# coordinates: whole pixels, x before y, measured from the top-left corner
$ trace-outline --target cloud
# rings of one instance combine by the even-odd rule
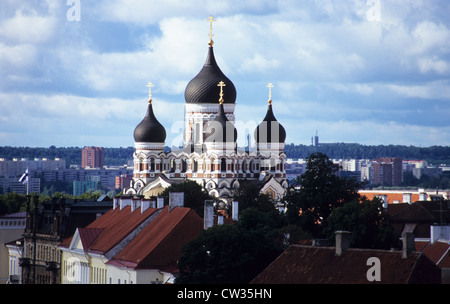
[[[450,89],[448,81],[435,81],[420,85],[396,85],[398,84],[387,85],[388,88],[394,92],[402,96],[412,98],[431,99],[446,100],[450,100]]]

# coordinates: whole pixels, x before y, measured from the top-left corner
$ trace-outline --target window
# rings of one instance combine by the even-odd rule
[[[226,172],[226,160],[227,159],[223,158],[221,160],[221,172]]]

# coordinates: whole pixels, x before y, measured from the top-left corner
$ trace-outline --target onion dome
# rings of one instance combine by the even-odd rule
[[[212,44],[210,42],[206,62],[201,70],[188,84],[185,90],[185,97],[186,103],[216,103],[219,92],[217,85],[221,80],[227,85],[224,89],[224,93],[227,97],[225,103],[235,103],[236,99],[236,90],[234,85],[224,74],[220,69],[215,60]]]
[[[143,142],[150,143],[148,142],[157,143],[161,143],[165,142],[166,136],[166,132],[163,126],[156,118],[153,111],[151,95],[151,82],[148,86],[150,87],[149,102],[146,114],[144,118],[136,127],[134,131],[134,138],[135,142]]]
[[[286,132],[284,128],[276,119],[273,113],[271,95],[269,90],[269,99],[268,104],[269,102],[268,109],[266,115],[261,123],[259,124],[254,133],[255,139],[257,144],[262,143],[284,143],[286,138]],[[273,87],[272,84],[269,84],[269,88]]]
[[[224,103],[223,95],[223,87],[225,86],[224,82],[220,82],[218,86],[221,86],[220,91],[219,110],[216,116],[213,120],[208,121],[205,125],[205,142],[228,143],[236,142],[237,138],[237,130],[232,122],[228,120],[225,114],[223,103]]]

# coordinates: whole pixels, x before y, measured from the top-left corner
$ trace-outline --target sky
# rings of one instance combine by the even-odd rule
[[[168,147],[181,145],[184,122],[184,91],[187,84],[202,68],[207,55],[209,27],[208,17],[213,16],[214,51],[218,65],[236,87],[237,95],[235,114],[239,145],[243,146],[246,131],[251,133],[263,118],[267,109],[268,92],[267,83],[272,83],[273,111],[278,121],[285,127],[287,134],[286,143],[310,145],[313,136],[318,132],[320,142],[339,142],[381,145],[450,146],[450,2],[446,0],[356,0],[341,1],[323,0],[238,0],[220,1],[198,0],[0,0],[0,146],[59,147],[101,146],[106,147],[128,147],[134,145],[133,130],[145,115],[148,97],[147,82],[153,82],[152,96],[155,115],[166,129]]]

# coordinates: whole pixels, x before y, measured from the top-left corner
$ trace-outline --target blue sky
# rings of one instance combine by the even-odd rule
[[[105,1],[73,0],[0,0],[0,145],[41,147],[56,146],[85,146],[124,147],[133,145],[133,130],[145,115],[148,93],[146,85],[150,80],[153,84],[154,112],[167,131],[166,145],[179,145],[183,127],[185,86],[200,70],[206,58],[210,15],[214,15],[214,47],[217,63],[237,88],[236,124],[239,132],[238,143],[243,146],[245,132],[254,128],[265,115],[268,93],[267,82],[273,83],[272,95],[274,114],[287,130],[287,143],[309,144],[317,129],[321,142],[354,142],[368,145],[389,144],[425,146],[450,144],[450,2],[421,0],[358,0],[340,1],[322,0],[310,1],[283,0],[239,1],[111,0]]]

